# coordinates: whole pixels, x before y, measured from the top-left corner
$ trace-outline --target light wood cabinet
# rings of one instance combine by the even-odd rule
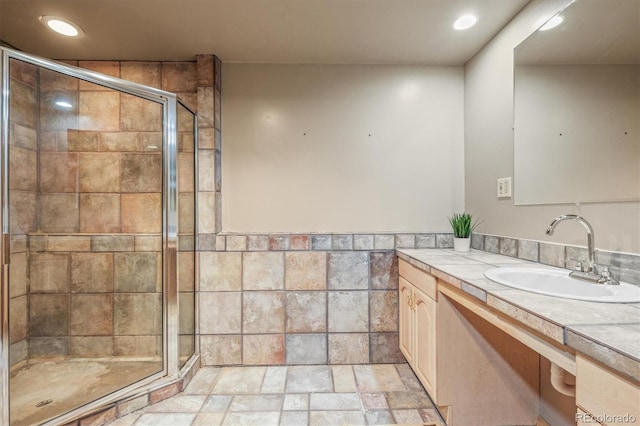
[[[449,426],[456,425],[493,426],[497,424],[535,424],[538,414],[538,355],[514,339],[438,291],[441,284],[436,278],[399,259],[400,278],[399,282],[400,348],[419,380],[443,414]]]
[[[602,424],[608,426],[635,424],[640,424],[640,386],[614,373],[607,368],[579,353],[576,356],[576,403],[578,407],[577,416],[578,424],[598,424],[593,421],[598,421]]]
[[[436,336],[436,302],[401,276],[399,284],[400,302],[399,312],[400,318],[399,326],[400,332],[399,342],[401,351],[430,396],[435,394],[436,354],[435,350]]]

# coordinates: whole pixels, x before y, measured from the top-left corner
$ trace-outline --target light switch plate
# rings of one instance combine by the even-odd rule
[[[512,195],[512,180],[510,176],[506,178],[499,178],[497,181],[497,198],[510,198]]]

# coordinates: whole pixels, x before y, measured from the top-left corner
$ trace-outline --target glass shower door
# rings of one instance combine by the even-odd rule
[[[63,414],[139,381],[165,371],[163,328],[163,263],[165,212],[163,208],[164,172],[163,134],[166,116],[162,103],[93,83],[57,70],[12,58],[8,62],[9,73],[8,136],[5,152],[8,175],[5,190],[8,201],[3,220],[10,240],[8,304],[9,317],[8,344],[10,425],[36,424]],[[185,290],[185,300],[194,295]]]

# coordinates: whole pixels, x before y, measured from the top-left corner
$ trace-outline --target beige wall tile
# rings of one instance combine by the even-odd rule
[[[264,291],[249,292],[245,291],[243,294],[243,299],[242,318],[243,322],[242,329],[243,333],[284,333],[284,292]]]
[[[273,335],[243,335],[243,365],[279,365],[284,364],[285,358],[285,341],[283,333]]]
[[[30,357],[49,356],[64,356],[69,355],[69,337],[29,337],[29,353]]]
[[[242,310],[241,293],[237,292],[231,292],[209,293],[204,292],[199,294],[199,329],[201,334],[237,334],[241,333],[241,314]]]
[[[215,191],[215,151],[211,150],[201,150],[198,156],[199,175],[199,189],[205,191]]]
[[[113,348],[115,356],[156,356],[161,354],[161,348],[158,343],[158,338],[154,334],[149,336],[114,336],[113,341],[114,346]]]
[[[157,261],[157,254],[153,252],[146,253],[142,252],[134,253],[114,253],[114,290],[118,292],[137,293],[135,292],[148,293],[156,291],[158,276],[158,270],[161,266]]]
[[[27,253],[23,252],[24,253],[11,253],[10,258],[10,265],[9,271],[10,275],[9,284],[9,297],[12,298],[23,295],[27,293],[28,278],[27,261]]]
[[[226,237],[226,251],[247,251],[247,235],[230,235]]]
[[[158,295],[154,293],[141,293],[137,294],[114,294],[114,333],[117,335],[150,335],[157,334],[161,328],[161,320],[162,312]]]
[[[40,111],[39,122],[41,131],[58,131],[65,132],[69,129],[78,129],[78,123],[79,99],[77,91],[54,91],[50,92],[40,90]],[[60,100],[71,104],[70,108],[57,105]]]
[[[158,62],[144,62],[124,61],[120,63],[120,68],[121,78],[130,81],[161,89],[161,64]]]
[[[348,333],[344,334],[329,334],[328,342],[329,350],[329,364],[361,364],[369,362],[369,336],[365,333]]]
[[[162,213],[161,194],[123,194],[121,200],[122,224],[122,232],[129,233],[157,233],[162,231]]]
[[[37,211],[36,194],[31,192],[15,191],[11,191],[10,200],[11,205],[10,228],[12,234],[26,234],[37,229]]]
[[[398,291],[372,291],[369,298],[370,308],[370,331],[375,332],[398,332]]]
[[[197,71],[197,62],[162,62],[162,89],[172,92],[192,92],[196,91],[198,78]]]
[[[81,192],[120,192],[120,179],[121,157],[119,154],[109,153],[99,153],[97,154],[79,154],[79,172],[80,180],[79,187]]]
[[[158,252],[162,250],[162,238],[159,236],[148,236],[140,235],[135,237],[134,241],[135,247],[135,251],[153,251]]]
[[[331,332],[367,332],[369,325],[369,314],[368,293],[363,291],[338,291],[329,293],[328,300],[328,330]]]
[[[200,335],[200,350],[203,365],[208,366],[235,365],[242,364],[242,337],[238,335]]]
[[[180,193],[178,196],[178,221],[179,219],[178,230],[179,234],[184,235],[195,235],[195,195],[192,191],[191,193]]]
[[[237,291],[241,290],[242,284],[242,253],[238,252],[200,252],[200,291]]]
[[[77,236],[73,235],[69,236],[58,236],[55,235],[46,237],[47,242],[47,250],[51,252],[86,251],[90,251],[91,247],[91,240],[89,236]]]
[[[70,232],[79,232],[79,197],[75,194],[42,194],[40,197],[40,227],[43,232],[61,233]]]
[[[20,124],[10,123],[10,144],[33,150],[35,150],[38,148],[37,143],[37,133],[36,129],[19,125]]]
[[[36,128],[37,124],[37,93],[36,89],[21,82],[11,79],[10,84],[11,98],[9,115],[10,113],[10,121],[31,128]]]
[[[92,91],[80,92],[79,97],[79,110],[78,129],[83,130],[99,130],[103,131],[116,130],[120,130],[120,93],[109,89],[109,91]]]
[[[113,355],[113,337],[78,336],[74,336],[70,338],[70,355],[74,357],[108,357]]]
[[[326,259],[326,253],[322,252],[306,252],[302,253],[286,252],[286,288],[289,290],[323,290],[327,288]]]
[[[99,148],[100,151],[123,152],[137,152],[142,151],[142,137],[143,133],[135,132],[102,132]]]
[[[214,149],[215,147],[215,131],[212,127],[208,128],[200,128],[199,126],[198,133],[199,143],[198,145],[201,150]]]
[[[71,253],[71,291],[75,293],[113,292],[113,255],[110,253]]]
[[[243,255],[243,288],[246,290],[257,290],[280,289],[284,288],[284,253],[280,252],[245,252]]]
[[[199,122],[199,126],[206,127],[214,127],[214,89],[211,87],[198,87],[198,109],[197,107]]]
[[[39,293],[43,292],[52,293],[65,293],[69,291],[69,274],[68,270],[69,262],[69,255],[65,254],[33,253],[30,256],[30,293]]]
[[[193,292],[178,292],[179,318],[178,322],[180,335],[193,335],[195,332],[195,296]]]
[[[16,297],[9,300],[9,331],[10,343],[14,343],[27,338],[28,336],[28,309],[27,305],[28,299],[26,295]]]
[[[40,85],[40,89],[44,91],[51,90],[78,90],[79,85],[78,84],[79,80],[73,77],[67,76],[57,72],[41,68],[39,69]]]
[[[122,154],[121,183],[121,188],[122,192],[161,192],[162,188],[162,156],[153,152],[152,154]]]
[[[80,232],[87,233],[116,233],[120,231],[121,227],[120,221],[121,217],[120,212],[120,196],[116,194],[80,194]]]
[[[78,66],[82,68],[94,71],[111,76],[119,78],[120,76],[120,61],[79,61]],[[98,90],[94,87],[98,86],[97,85],[80,80],[79,83],[79,89],[82,90]],[[109,90],[111,89],[105,88],[99,89],[100,90]]]
[[[92,245],[92,250],[95,252],[127,252],[134,251],[135,245],[135,241],[134,236],[128,235],[95,235],[91,237]]]
[[[120,116],[121,130],[128,131],[145,131],[162,132],[162,106],[157,103],[130,95],[121,94],[121,103]]]
[[[195,289],[195,260],[196,254],[192,252],[180,252],[177,254],[178,260],[178,292],[193,292]]]
[[[198,228],[200,233],[205,234],[212,234],[217,232],[216,225],[216,211],[215,207],[216,195],[214,192],[198,192]]]
[[[29,331],[30,337],[61,336],[69,336],[69,295],[45,294],[31,294],[29,297]]]
[[[178,154],[178,168],[179,192],[193,192],[195,185],[195,175],[194,166],[195,160],[193,152],[184,152]],[[199,190],[206,191],[208,189],[201,186],[200,185]],[[201,162],[198,167],[202,167]],[[197,160],[201,161],[201,157]]]
[[[26,84],[32,87],[37,87],[37,66],[29,64],[16,59],[11,59],[9,63],[9,73],[10,77]]]
[[[56,153],[40,153],[40,190],[45,193],[53,193],[78,192],[78,154]]]
[[[98,336],[103,335],[112,335],[113,331],[113,295],[109,294],[71,294],[70,335]]]
[[[95,152],[99,150],[100,142],[100,134],[95,131],[80,131],[73,129],[68,129],[66,133],[67,149],[70,152]]]
[[[293,333],[323,332],[327,330],[326,317],[326,303],[327,301],[326,292],[314,291],[300,291],[296,292],[286,292],[286,333]]]
[[[17,146],[11,146],[10,149],[9,178],[10,189],[36,192],[38,190],[37,183],[37,155],[35,151],[29,149],[25,149]]]

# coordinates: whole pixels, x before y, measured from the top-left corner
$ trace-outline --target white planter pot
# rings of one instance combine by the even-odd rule
[[[454,236],[454,251],[466,252],[470,251],[471,239],[472,238],[455,238]]]

